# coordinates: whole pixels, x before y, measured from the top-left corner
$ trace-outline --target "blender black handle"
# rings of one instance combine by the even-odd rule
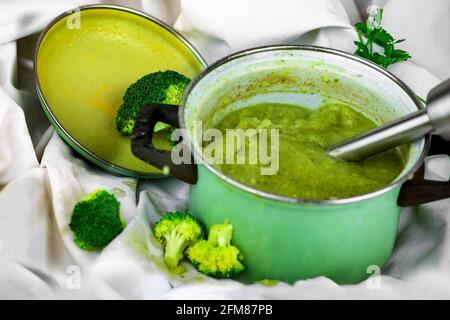
[[[448,198],[450,198],[450,182],[445,182],[425,180],[424,178],[425,168],[423,164],[422,166],[416,173],[413,179],[404,183],[401,189],[398,200],[398,205],[403,207],[414,206],[431,202]],[[437,135],[432,135],[431,144],[428,156],[437,155],[450,155],[450,142],[445,140]]]
[[[193,185],[197,182],[197,169],[191,154],[190,163],[175,164],[172,160],[172,151],[159,149],[155,147],[152,141],[153,137],[154,128],[157,122],[164,122],[174,127],[179,128],[178,114],[180,106],[176,105],[156,104],[147,104],[142,107],[137,117],[131,139],[131,149],[133,154],[138,158],[163,171],[165,167],[169,169],[169,175]]]

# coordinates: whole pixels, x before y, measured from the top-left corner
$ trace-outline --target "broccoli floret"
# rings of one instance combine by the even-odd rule
[[[121,233],[125,226],[126,222],[121,218],[120,209],[120,204],[114,195],[103,189],[100,189],[93,192],[78,202],[75,206],[72,213],[71,221],[69,225],[74,234],[74,242],[81,248],[87,250],[98,250],[103,248],[109,244],[115,237]]]
[[[209,231],[208,240],[200,240],[187,249],[187,254],[188,258],[191,262],[200,272],[212,277],[221,278],[229,278],[243,271],[245,268],[241,261],[243,258],[238,248],[232,245],[231,246],[232,233],[233,229],[231,224],[227,223],[222,224],[217,224],[212,226]]]
[[[202,225],[189,214],[188,213],[178,212],[169,212],[160,219],[154,226],[154,232],[155,236],[161,243],[165,245],[165,253],[164,258],[169,268],[177,273],[184,271],[184,269],[179,267],[179,262],[184,258],[184,252],[187,247],[203,237],[204,233]]]
[[[122,135],[129,136],[133,130],[136,118],[143,105],[152,103],[165,104],[180,104],[183,93],[190,81],[188,77],[171,70],[166,71],[151,73],[141,78],[136,82],[130,85],[126,91],[123,99],[123,103],[119,108],[116,115],[116,128]],[[154,131],[158,131],[168,126],[158,122]]]

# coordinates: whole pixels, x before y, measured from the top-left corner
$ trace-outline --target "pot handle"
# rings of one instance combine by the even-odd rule
[[[163,122],[173,126],[179,128],[178,114],[180,106],[176,105],[158,104],[146,104],[141,109],[135,122],[135,126],[131,138],[131,149],[133,154],[138,158],[157,168],[163,170],[166,166],[169,170],[169,175],[191,184],[197,183],[197,169],[192,157],[190,163],[175,164],[172,160],[171,151],[159,149],[154,146],[152,141],[154,129],[157,122]]]
[[[431,202],[448,198],[450,198],[450,182],[445,182],[425,180],[424,178],[425,168],[423,164],[420,169],[417,171],[412,180],[405,182],[402,187],[398,199],[398,205],[403,207],[414,206]],[[436,155],[450,155],[450,142],[445,140],[437,135],[432,135],[430,150],[427,155],[429,156]]]

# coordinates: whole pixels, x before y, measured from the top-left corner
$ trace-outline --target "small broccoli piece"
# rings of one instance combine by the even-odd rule
[[[175,147],[178,143],[178,141],[176,141],[172,140],[172,135],[173,133],[176,129],[172,127],[170,129],[169,127],[166,137],[168,142],[171,147]]]
[[[221,278],[229,278],[243,271],[245,268],[241,261],[243,258],[238,248],[232,245],[231,246],[232,233],[233,229],[231,224],[227,223],[222,224],[217,224],[212,226],[209,231],[208,240],[200,240],[187,249],[187,254],[188,258],[191,262],[200,272],[212,277]]]
[[[183,93],[190,81],[187,77],[174,71],[168,70],[163,72],[159,71],[144,76],[128,87],[123,98],[123,103],[119,108],[116,115],[116,128],[122,135],[129,136],[133,130],[136,118],[143,105],[152,103],[165,104],[172,104],[176,105],[180,104]],[[168,126],[158,122],[155,128],[156,132]]]
[[[169,268],[178,273],[185,270],[179,267],[179,262],[184,258],[184,252],[187,247],[203,237],[204,233],[202,225],[189,214],[176,211],[178,212],[169,212],[165,215],[155,224],[153,229],[155,236],[161,243],[165,245],[165,253],[164,258]]]
[[[71,221],[69,225],[74,234],[74,242],[81,248],[87,250],[98,250],[103,248],[109,244],[115,237],[121,233],[125,226],[126,222],[121,218],[120,209],[120,204],[114,195],[103,189],[100,189],[93,192],[78,202],[75,206],[72,213]]]

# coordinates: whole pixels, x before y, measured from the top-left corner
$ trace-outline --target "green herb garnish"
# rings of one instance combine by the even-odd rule
[[[358,35],[358,41],[354,41],[358,48],[354,53],[357,55],[372,61],[381,66],[387,68],[391,65],[400,62],[405,61],[411,58],[408,52],[399,49],[395,49],[395,45],[406,40],[404,39],[396,40],[394,37],[381,27],[381,23],[383,14],[383,9],[377,8],[375,15],[369,17],[366,23],[361,22],[354,24]],[[374,44],[379,45],[384,50],[384,54],[375,51]]]

